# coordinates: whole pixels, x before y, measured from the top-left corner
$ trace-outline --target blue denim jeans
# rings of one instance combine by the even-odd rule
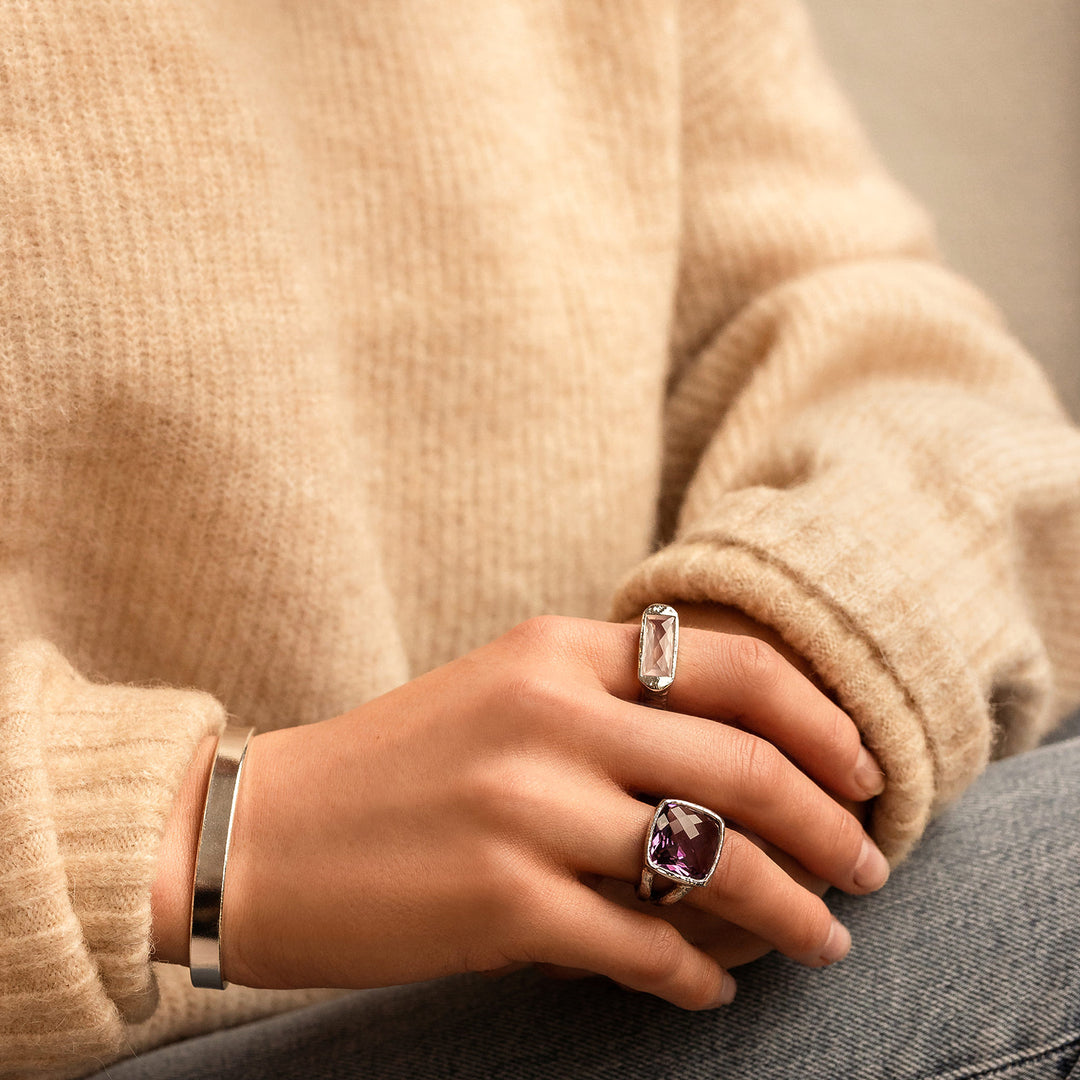
[[[915,854],[899,867],[881,892],[865,898],[830,892],[828,902],[851,930],[854,946],[847,959],[829,968],[811,970],[774,953],[735,971],[740,989],[732,1006],[715,1011],[688,1013],[645,994],[626,993],[603,979],[557,982],[526,970],[497,981],[474,975],[364,992],[179,1043],[110,1067],[94,1080],[345,1080],[491,1080],[622,1080],[640,1076],[694,1080],[895,1080],[992,1078],[999,1080],[1080,1076],[1080,714],[1050,744],[991,766],[963,797],[932,824]]]

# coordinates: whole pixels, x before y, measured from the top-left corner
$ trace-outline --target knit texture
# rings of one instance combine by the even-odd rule
[[[778,629],[855,719],[889,776],[871,828],[894,863],[911,850],[930,816],[971,782],[992,756],[1028,748],[1080,699],[1080,442],[1044,377],[981,295],[941,266],[926,216],[884,173],[819,61],[803,11],[789,0],[528,2],[158,0],[154,5],[18,0],[0,6],[0,1077],[81,1077],[124,1055],[339,992],[192,989],[185,969],[151,962],[149,896],[168,810],[198,741],[232,717],[261,731],[329,719],[544,612],[625,620],[650,601],[708,600],[736,605]]]

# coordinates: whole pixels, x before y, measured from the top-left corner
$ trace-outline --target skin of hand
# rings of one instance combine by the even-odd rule
[[[756,838],[785,854],[815,878],[856,894],[881,887],[888,867],[854,815],[827,792],[860,803],[872,794],[858,779],[861,743],[852,721],[772,648],[756,638],[683,626],[677,679],[665,713],[636,704],[637,625],[543,615],[519,624],[500,638],[329,721],[264,733],[252,739],[237,797],[222,917],[222,973],[228,981],[256,987],[369,987],[535,963],[599,974],[692,1010],[729,1002],[735,983],[715,957],[694,946],[670,920],[606,899],[589,883],[611,881],[632,889],[640,875],[641,849],[659,792],[707,805],[755,835],[755,842],[733,828],[711,881],[677,904],[706,920],[724,920],[805,964],[820,966],[844,955],[851,940],[818,896],[764,853]],[[168,824],[152,898],[156,959],[185,961],[194,847],[209,762],[201,745]]]
[[[687,939],[729,969],[751,962],[773,950],[769,942],[732,923],[683,904],[666,907],[640,900],[633,886],[625,882],[595,878],[588,883],[602,895],[629,908],[649,913],[672,923]],[[789,646],[774,629],[753,619],[739,609],[715,603],[692,603],[674,601],[681,627],[694,627],[715,632],[753,637],[766,643],[820,690],[825,691],[810,664]],[[822,897],[830,886],[826,880],[810,873],[794,859],[742,827],[743,836],[757,845],[806,889]],[[885,779],[869,751],[865,751],[860,766],[867,790],[878,795],[884,788]],[[873,801],[850,799],[833,792],[832,797],[865,824]],[[532,965],[554,978],[573,979],[591,976],[592,972],[544,964]],[[515,964],[487,974],[497,977],[529,965]],[[740,717],[732,716],[724,721],[737,725]]]

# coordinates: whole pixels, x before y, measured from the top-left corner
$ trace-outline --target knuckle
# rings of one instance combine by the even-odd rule
[[[780,751],[767,741],[754,735],[747,735],[739,753],[742,790],[746,799],[754,806],[768,805],[781,785],[783,769],[786,761]]]
[[[521,750],[546,748],[564,743],[567,726],[573,723],[582,709],[567,680],[552,666],[532,663],[512,667],[490,683],[484,702],[487,720],[493,730],[492,741]]]
[[[831,728],[827,736],[827,747],[830,757],[834,760],[853,767],[855,763],[861,743],[861,738],[854,724],[848,715],[837,706],[832,706],[830,711],[831,721]]]
[[[489,835],[502,837],[506,843],[521,846],[530,835],[529,824],[548,811],[547,800],[548,785],[528,756],[503,754],[476,765],[470,772],[467,789],[468,805],[479,824]]]
[[[834,838],[834,850],[837,854],[852,870],[861,854],[864,834],[863,828],[856,818],[845,810],[838,807],[836,811],[833,834]]]
[[[477,764],[461,779],[461,785],[465,807],[486,825],[501,819],[509,790],[512,785],[505,770],[495,768],[485,764]],[[482,858],[483,852],[476,852],[476,858]]]
[[[501,706],[519,714],[523,713],[533,716],[546,716],[552,713],[560,715],[571,700],[571,695],[564,681],[559,680],[549,671],[539,666],[532,666],[512,672],[501,685],[498,694]]]
[[[504,638],[529,651],[548,652],[566,638],[571,620],[568,616],[549,614],[541,614],[529,618],[517,624],[504,634]]]
[[[771,691],[781,679],[784,660],[772,646],[758,638],[744,635],[731,635],[727,642],[727,660],[733,677],[737,683],[759,693]]]
[[[641,949],[632,962],[633,973],[647,983],[658,986],[668,985],[675,981],[681,968],[686,942],[677,929],[666,921],[656,918],[653,926],[644,937]]]

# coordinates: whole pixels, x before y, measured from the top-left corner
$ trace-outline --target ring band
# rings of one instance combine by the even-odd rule
[[[656,603],[647,606],[642,613],[639,641],[638,660],[639,702],[648,706],[661,709],[666,708],[667,696],[675,676],[678,652],[678,637],[679,623],[677,611],[669,605]]]
[[[229,984],[222,979],[220,965],[220,937],[223,893],[231,830],[240,776],[248,743],[256,728],[226,727],[220,737],[208,785],[205,807],[200,831],[192,896],[189,962],[192,986],[224,990]]]
[[[724,843],[726,828],[723,818],[707,808],[680,799],[666,798],[658,803],[646,836],[642,873],[638,893],[640,898],[661,905],[670,905],[681,899],[693,888],[707,884],[716,868]],[[658,877],[675,883],[674,887],[659,896],[653,894],[654,879]]]

